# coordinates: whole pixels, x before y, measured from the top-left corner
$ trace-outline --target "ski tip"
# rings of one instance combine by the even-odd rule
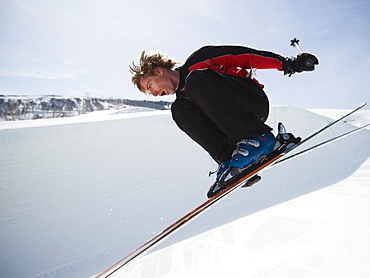
[[[364,107],[367,103],[368,102],[364,102],[360,104],[359,107],[360,108]]]

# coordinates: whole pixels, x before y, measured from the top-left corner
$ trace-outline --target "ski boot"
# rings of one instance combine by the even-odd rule
[[[221,164],[217,173],[217,177],[215,182],[211,187],[207,195],[209,199],[230,185],[241,177],[256,169],[261,164],[279,154],[292,147],[301,141],[301,137],[295,137],[292,133],[287,133],[283,124],[279,122],[278,129],[278,134],[276,137],[270,132],[258,137],[253,137],[244,139],[239,142],[236,149],[232,155],[229,166],[225,167]],[[242,187],[249,187],[260,181],[261,177],[258,175],[254,175],[246,181]]]
[[[296,137],[291,133],[287,133],[286,130],[285,126],[281,123],[279,123],[278,126],[278,134],[276,138],[276,143],[274,149],[274,150],[281,149],[280,152],[284,150],[284,151],[290,149],[301,141],[301,137]],[[261,180],[263,178],[258,175],[254,175],[254,176],[247,180],[247,181],[242,187],[241,185],[242,188],[249,187],[250,187]]]
[[[291,148],[295,145],[299,143],[301,140],[301,138],[300,137],[296,137],[291,133],[287,133],[286,130],[285,126],[280,122],[279,121],[278,128],[278,134],[276,138],[277,142],[277,144],[275,147],[275,149],[280,148],[278,147],[284,146],[284,149],[287,150]]]
[[[252,137],[244,139],[237,143],[237,147],[233,153],[230,164],[230,172],[232,176],[234,176],[240,173],[251,165],[255,164],[258,160],[262,158],[274,150],[277,142],[278,142],[274,135],[270,132],[258,137]]]
[[[225,161],[224,161],[220,164],[216,173],[216,180],[215,180],[217,183],[225,172],[226,171],[229,169],[230,161],[231,160],[227,160]],[[213,173],[215,173],[214,171]]]
[[[222,177],[224,173],[228,171],[230,163],[230,160],[226,160],[219,165],[217,172],[210,172],[209,175],[216,173],[216,179],[214,183],[211,187],[211,190],[208,192],[207,197],[210,198],[214,195],[211,193],[218,190],[222,187],[219,186],[219,182]]]

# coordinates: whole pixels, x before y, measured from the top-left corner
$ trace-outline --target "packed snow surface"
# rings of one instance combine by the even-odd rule
[[[0,122],[0,277],[90,277],[98,274],[206,200],[206,193],[214,178],[207,175],[210,170],[215,170],[217,166],[202,149],[175,126],[169,111],[130,113],[114,113],[109,112],[64,119],[11,122]],[[239,189],[218,203],[147,254],[138,258],[116,273],[114,277],[370,277],[370,271],[370,150],[370,130],[366,129],[263,172],[263,179],[251,188]],[[330,119],[347,111],[327,110],[310,111],[289,107],[272,107],[268,124],[276,128],[278,121],[283,121],[289,131],[304,138],[326,124]],[[370,122],[370,111],[363,110],[327,131],[298,150],[352,129],[356,125]]]

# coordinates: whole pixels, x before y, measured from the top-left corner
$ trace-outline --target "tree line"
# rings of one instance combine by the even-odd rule
[[[23,96],[12,96],[0,95],[0,120],[10,121],[19,120],[27,120],[47,118],[51,118],[70,117],[97,111],[119,109],[133,106],[150,108],[160,110],[165,110],[170,109],[171,102],[165,101],[130,100],[128,99],[103,98],[91,97],[87,96],[83,97],[44,96],[39,97]]]

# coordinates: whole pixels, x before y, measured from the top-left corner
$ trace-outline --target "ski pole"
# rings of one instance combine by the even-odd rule
[[[301,55],[302,53],[303,55],[303,52],[299,45],[299,40],[296,38],[295,38],[291,40],[291,44],[289,44],[293,47],[296,47]],[[309,59],[306,59],[304,63],[306,67],[310,67],[314,66],[314,60],[311,58],[307,58]]]

